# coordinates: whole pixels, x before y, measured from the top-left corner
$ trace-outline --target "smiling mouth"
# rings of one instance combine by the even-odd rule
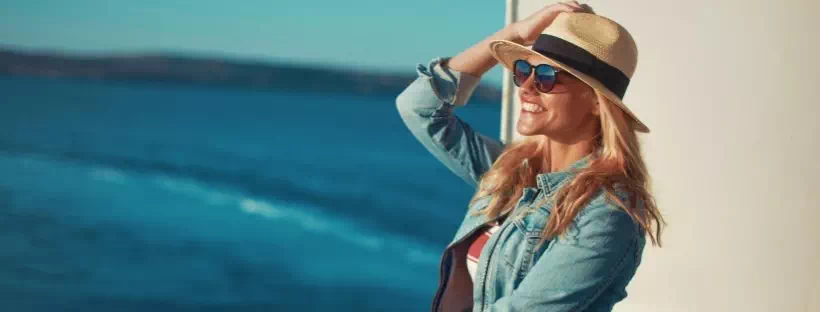
[[[546,111],[543,107],[536,104],[525,102],[521,105],[523,111],[525,111],[531,113],[540,113]]]

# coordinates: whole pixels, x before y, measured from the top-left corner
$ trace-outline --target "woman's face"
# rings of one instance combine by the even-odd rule
[[[559,72],[555,86],[549,93],[540,93],[533,84],[533,75],[518,89],[522,107],[517,125],[517,131],[523,136],[543,135],[555,140],[565,141],[569,143],[580,140],[580,138],[595,134],[599,123],[599,115],[596,95],[592,88],[567,72]],[[528,62],[534,66],[547,63],[537,57],[527,57]],[[529,103],[540,106],[542,110],[538,112],[527,111],[525,107]]]

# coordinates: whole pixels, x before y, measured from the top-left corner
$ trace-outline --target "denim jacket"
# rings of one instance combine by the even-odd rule
[[[432,303],[432,312],[493,311],[610,311],[614,305],[626,297],[626,287],[638,269],[646,239],[628,214],[607,200],[603,190],[598,191],[574,220],[573,224],[565,234],[552,239],[535,248],[554,204],[548,201],[535,205],[543,197],[549,198],[581,168],[587,166],[593,154],[589,154],[564,171],[541,173],[536,177],[537,185],[526,187],[516,205],[506,210],[501,216],[509,216],[486,244],[480,256],[474,284],[468,275],[465,262],[467,248],[481,227],[495,220],[487,218],[486,214],[471,217],[470,212],[486,209],[492,195],[481,198],[469,207],[451,242],[444,250],[440,266],[440,282]],[[397,97],[396,104],[402,120],[415,137],[445,166],[472,186],[477,187],[481,175],[488,170],[504,148],[504,144],[498,140],[476,132],[465,122],[453,113],[454,108],[465,105],[481,78],[447,68],[448,57],[436,57],[427,66],[417,64],[418,77]],[[626,199],[622,193],[617,193],[622,200]]]

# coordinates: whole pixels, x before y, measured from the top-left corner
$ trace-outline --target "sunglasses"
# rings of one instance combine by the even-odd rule
[[[513,79],[516,86],[521,87],[535,71],[535,76],[533,84],[538,91],[543,93],[547,93],[551,91],[555,85],[557,80],[557,74],[562,71],[557,69],[554,67],[547,64],[540,64],[536,66],[531,65],[529,62],[523,59],[517,59],[513,65]]]

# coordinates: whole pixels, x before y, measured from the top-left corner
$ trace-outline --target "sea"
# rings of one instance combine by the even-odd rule
[[[48,78],[0,77],[0,311],[428,311],[439,281],[439,266],[443,249],[454,235],[474,190],[433,157],[409,132],[397,112],[394,96],[322,94],[162,83],[109,82]],[[456,110],[456,115],[479,132],[498,137],[500,108],[497,103],[473,102]]]

